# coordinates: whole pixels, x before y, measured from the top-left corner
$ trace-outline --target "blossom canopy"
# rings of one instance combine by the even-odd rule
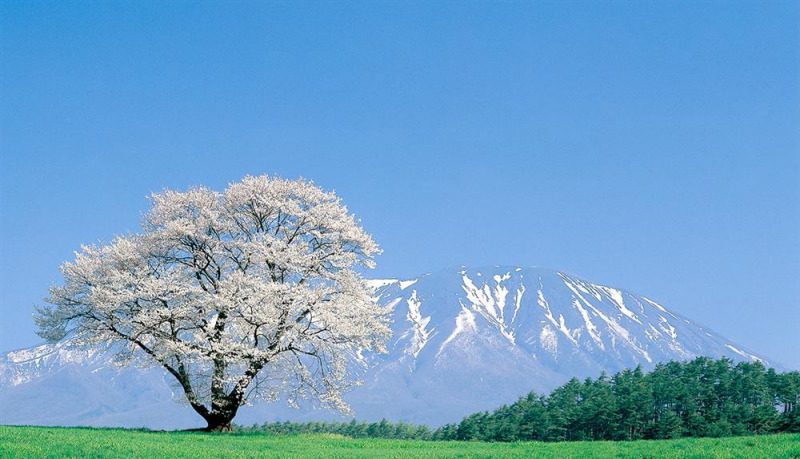
[[[220,193],[200,186],[183,192],[165,191],[151,196],[152,206],[145,216],[141,233],[115,238],[111,244],[84,246],[73,261],[62,264],[63,284],[51,288],[46,307],[37,308],[36,319],[40,335],[49,340],[67,339],[79,345],[92,346],[111,344],[121,358],[161,366],[173,375],[187,402],[207,421],[210,429],[227,428],[240,405],[257,398],[274,399],[284,394],[292,404],[300,398],[312,397],[333,408],[348,410],[341,394],[354,383],[357,364],[363,351],[383,352],[389,332],[388,310],[376,304],[357,270],[372,267],[379,248],[333,192],[325,192],[309,181],[250,175]]]

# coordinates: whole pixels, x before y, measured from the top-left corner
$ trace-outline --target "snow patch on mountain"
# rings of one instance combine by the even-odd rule
[[[440,346],[436,356],[438,357],[447,345],[455,339],[459,334],[466,333],[474,333],[477,329],[474,312],[473,313],[462,304],[461,306],[461,310],[455,320],[455,328]]]
[[[433,330],[428,330],[427,326],[430,321],[431,317],[423,317],[420,307],[421,303],[417,296],[416,290],[414,290],[411,295],[406,301],[408,305],[408,312],[406,318],[413,325],[409,331],[411,335],[411,342],[406,351],[415,358],[416,358],[428,342],[429,338],[433,334]]]

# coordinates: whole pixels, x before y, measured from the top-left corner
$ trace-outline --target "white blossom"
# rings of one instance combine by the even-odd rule
[[[355,355],[365,350],[382,352],[389,335],[388,310],[376,305],[357,270],[372,267],[379,248],[333,192],[324,192],[309,181],[248,176],[219,193],[202,187],[183,192],[169,191],[152,195],[152,207],[145,216],[142,233],[118,238],[106,245],[85,247],[61,267],[64,283],[51,288],[47,306],[37,309],[36,319],[40,335],[50,340],[68,339],[75,344],[88,346],[115,343],[122,360],[162,366],[174,376],[188,403],[215,428],[228,426],[239,406],[258,398],[273,400],[284,393],[292,404],[301,398],[314,397],[326,405],[347,411],[342,392],[357,382],[353,374]]]

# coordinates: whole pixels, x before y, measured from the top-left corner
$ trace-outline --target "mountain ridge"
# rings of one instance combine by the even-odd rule
[[[544,393],[573,377],[595,376],[637,366],[647,369],[666,360],[687,360],[700,355],[746,361],[761,361],[772,367],[774,363],[640,294],[584,280],[577,276],[545,268],[495,265],[491,267],[444,269],[408,279],[367,279],[377,301],[392,308],[392,332],[387,354],[367,356],[363,384],[346,396],[359,419],[372,420],[383,418],[435,425],[456,421],[464,415],[508,403],[533,390]],[[194,427],[202,423],[190,409],[176,405],[165,411],[162,404],[181,395],[172,393],[163,372],[155,368],[115,367],[104,350],[86,351],[69,349],[63,343],[13,351],[0,356],[0,406],[14,408],[0,415],[0,423],[48,424],[54,421],[67,425],[116,425],[161,428]],[[343,419],[341,415],[321,409],[311,401],[295,411],[275,403],[244,407],[236,421],[244,423],[271,420]],[[62,394],[68,402],[62,402],[54,394]]]

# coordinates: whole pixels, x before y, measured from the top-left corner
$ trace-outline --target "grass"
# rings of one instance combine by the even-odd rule
[[[370,457],[393,458],[440,458],[451,457],[488,458],[492,457],[513,458],[606,458],[800,458],[800,434],[791,434],[713,439],[685,439],[656,441],[544,443],[534,442],[503,443],[410,441],[406,440],[354,439],[328,434],[286,436],[272,436],[252,434],[212,434],[196,432],[156,432],[114,429],[64,428],[0,426],[0,458],[261,458],[359,458]]]

